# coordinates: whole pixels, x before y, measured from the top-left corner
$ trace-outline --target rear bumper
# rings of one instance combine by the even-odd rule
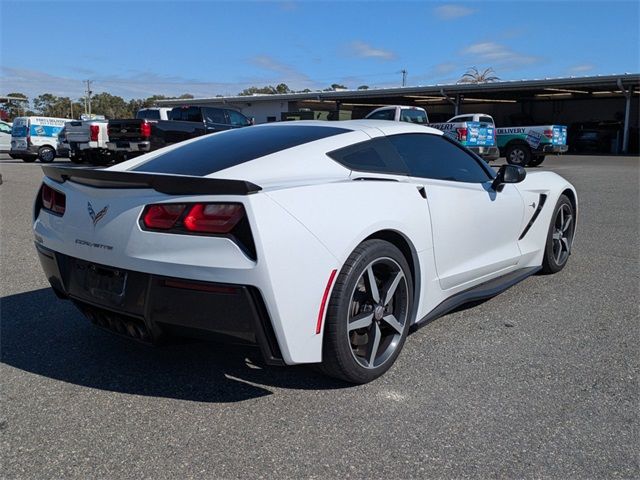
[[[30,156],[37,156],[38,154],[39,147],[34,145],[31,145],[24,149],[11,148],[9,152],[10,153],[15,155]]]
[[[148,152],[151,150],[151,146],[150,141],[115,141],[113,142],[107,142],[107,148],[112,151],[119,152]]]
[[[568,145],[557,145],[545,144],[542,148],[542,152],[547,153],[563,153],[568,151]]]
[[[490,161],[498,159],[500,155],[498,147],[494,146],[477,146],[473,147],[469,147],[469,149],[478,155],[485,160]]]
[[[253,286],[206,282],[175,278],[113,268],[88,262],[52,251],[36,244],[41,265],[53,289],[59,297],[70,299],[93,322],[121,333],[140,338],[140,328],[151,338],[166,334],[202,338],[210,338],[259,346],[267,364],[283,364],[282,355],[260,292]],[[121,288],[105,287],[105,283],[93,280],[96,276],[107,275],[113,278],[112,274],[120,279]]]

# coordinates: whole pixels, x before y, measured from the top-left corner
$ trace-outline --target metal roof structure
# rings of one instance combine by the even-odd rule
[[[461,97],[473,102],[469,95],[483,95],[482,100],[495,100],[508,99],[525,94],[553,97],[555,95],[589,95],[595,92],[624,93],[620,90],[636,90],[640,88],[640,73],[625,73],[616,75],[605,75],[504,81],[476,84],[464,83],[386,88],[374,88],[363,90],[349,90],[278,94],[266,94],[246,96],[225,96],[205,98],[160,100],[156,103],[161,106],[192,104],[221,104],[247,102],[301,101],[310,100],[346,102],[371,99],[398,98],[417,96],[426,100],[430,97],[437,101],[445,97]]]

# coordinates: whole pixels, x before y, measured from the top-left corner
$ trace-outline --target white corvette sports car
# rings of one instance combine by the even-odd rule
[[[356,383],[368,382],[388,370],[399,354],[409,330],[464,303],[492,296],[540,270],[553,274],[566,266],[576,227],[577,195],[571,184],[553,172],[528,173],[518,166],[505,165],[496,173],[480,159],[435,129],[410,124],[367,120],[340,122],[292,122],[262,125],[208,135],[138,157],[103,170],[43,165],[45,177],[34,207],[35,242],[44,271],[57,295],[71,300],[96,325],[150,343],[168,335],[219,336],[258,345],[268,364],[319,363],[325,373]]]

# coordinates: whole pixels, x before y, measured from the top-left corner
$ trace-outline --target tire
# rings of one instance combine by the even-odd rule
[[[575,229],[575,212],[572,204],[566,195],[562,195],[559,199],[554,210],[548,232],[542,266],[542,272],[546,274],[553,274],[559,272],[565,267],[571,252]]]
[[[85,159],[84,155],[81,153],[77,153],[73,155],[70,154],[69,157],[70,161],[75,164],[80,164],[84,163]]]
[[[104,166],[108,165],[111,161],[111,157],[108,155],[96,153],[93,153],[90,158],[89,161],[92,165],[100,166]]]
[[[546,157],[547,156],[542,155],[540,156],[535,156],[531,159],[527,165],[527,166],[534,167],[541,165],[544,161]]]
[[[516,165],[524,167],[528,165],[532,157],[530,148],[526,145],[521,143],[517,143],[511,145],[507,147],[505,154],[506,159],[509,164]]]
[[[413,282],[410,269],[404,256],[398,248],[386,241],[375,239],[363,242],[352,252],[339,273],[329,301],[325,323],[323,350],[323,361],[319,368],[324,374],[352,383],[361,384],[369,382],[383,374],[393,365],[402,348],[410,327],[413,301]],[[369,278],[371,274],[375,280],[375,290]],[[391,298],[386,297],[391,290]]]
[[[56,156],[56,150],[49,146],[42,146],[38,151],[38,158],[40,162],[45,163],[49,163],[53,162]]]
[[[27,163],[31,163],[36,161],[37,157],[33,156],[23,156],[18,158],[21,158],[23,162]]]

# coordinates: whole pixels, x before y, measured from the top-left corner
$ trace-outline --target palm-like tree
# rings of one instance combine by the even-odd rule
[[[461,77],[458,83],[471,83],[475,84],[493,82],[500,80],[500,78],[495,75],[495,71],[490,67],[483,70],[484,71],[480,71],[475,66],[468,69],[466,73]]]

